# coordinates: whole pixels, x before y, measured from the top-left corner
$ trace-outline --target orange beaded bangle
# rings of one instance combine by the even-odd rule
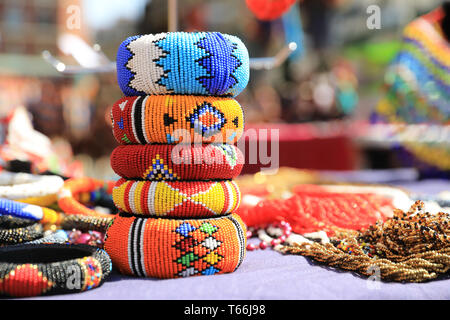
[[[85,192],[89,192],[102,187],[106,187],[108,192],[111,194],[114,183],[113,181],[109,181],[105,182],[100,180],[89,178],[72,178],[65,181],[63,187],[58,194],[58,204],[62,211],[66,214],[80,214],[90,216],[105,217],[109,217],[113,216],[110,214],[99,212],[88,208],[76,200],[74,197],[81,193]]]
[[[146,96],[123,97],[114,104],[111,111],[113,133],[117,141],[122,144],[140,144],[159,143],[170,144],[182,141],[190,144],[195,142],[235,144],[243,133],[244,121],[243,110],[237,101],[231,98],[203,96],[179,95],[153,95]]]
[[[241,197],[239,189],[236,183],[230,180],[218,181],[142,181],[126,180],[122,178],[117,181],[113,191],[113,200],[118,209],[130,213],[155,216],[162,216],[182,218],[203,218],[221,215],[230,214],[239,206]]]
[[[110,256],[114,266],[118,268],[121,273],[143,277],[174,278],[196,275],[208,275],[232,272],[236,270],[244,259],[246,244],[246,227],[238,215],[234,214],[218,218],[202,219],[193,219],[139,218],[121,213],[116,217],[106,233],[104,248]]]

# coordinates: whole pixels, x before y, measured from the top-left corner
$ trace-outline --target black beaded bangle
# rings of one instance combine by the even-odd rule
[[[7,229],[24,227],[32,225],[36,223],[36,220],[35,220],[20,218],[8,215],[0,215],[0,229]]]
[[[0,245],[4,245],[17,244],[26,242],[31,241],[43,237],[43,229],[42,225],[38,223],[35,223],[30,225],[22,227],[12,228],[8,228],[0,227]]]
[[[77,215],[69,215],[64,218],[61,224],[61,227],[66,230],[77,229],[85,232],[92,230],[92,231],[105,232],[110,224],[114,218],[104,217],[98,217],[82,215]]]
[[[112,268],[111,261],[107,253],[103,250],[92,246],[84,245],[48,244],[24,244],[0,248],[0,295],[19,297],[36,296],[45,294],[72,293],[85,291],[100,286],[110,273]]]

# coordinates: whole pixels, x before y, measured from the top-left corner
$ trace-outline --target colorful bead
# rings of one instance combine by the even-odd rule
[[[35,220],[44,220],[45,216],[47,220],[50,219],[50,215],[58,215],[54,210],[47,208],[42,207],[35,205],[27,204],[15,201],[0,198],[0,215],[8,215],[20,218]]]
[[[173,32],[133,36],[128,38],[120,45],[117,55],[117,76],[119,85],[124,94],[128,96],[141,95],[182,94],[224,96],[236,96],[245,88],[249,80],[249,59],[248,52],[244,44],[237,37],[216,32]]]
[[[15,173],[4,171],[0,172],[0,198],[4,198],[12,200],[21,199],[23,203],[28,200],[32,202],[36,202],[38,198],[55,195],[61,188],[64,182],[61,177],[54,175],[38,175],[23,173]]]

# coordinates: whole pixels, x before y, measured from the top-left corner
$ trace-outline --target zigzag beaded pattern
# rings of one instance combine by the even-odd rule
[[[238,176],[242,169],[244,161],[243,154],[236,146],[232,145],[219,144],[219,145],[207,144],[209,145],[135,145],[119,146],[112,151],[111,158],[111,168],[120,176],[127,179],[140,179],[156,181],[167,180],[227,180],[232,179]]]
[[[231,98],[178,95],[167,95],[163,96],[147,96],[123,97],[114,104],[111,111],[111,117],[114,137],[121,144],[144,144],[157,143],[172,144],[182,141],[189,144],[194,142],[235,144],[242,135],[244,124],[244,116],[242,108],[237,101]]]
[[[436,10],[414,20],[405,27],[403,32],[402,47],[392,62],[388,70],[389,76],[386,84],[388,88],[387,95],[380,103],[377,109],[378,112],[393,122],[418,123],[441,123],[448,124],[450,116],[449,108],[450,90],[450,48],[440,25],[443,16]]]
[[[192,33],[180,32],[141,35],[130,37],[121,44],[117,53],[117,74],[119,86],[125,95],[130,96],[140,95],[181,94],[227,96],[236,96],[247,86],[249,79],[249,57],[247,49],[240,39],[234,36],[215,32],[196,32]]]
[[[240,204],[241,195],[238,187],[236,183],[228,180],[218,181],[145,181],[126,180],[122,178],[117,181],[112,194],[115,205],[122,211],[139,215],[160,216],[182,218],[203,218],[229,214],[233,212]]]
[[[218,218],[185,220],[181,219],[161,219],[131,217],[120,214],[114,221],[107,232],[105,247],[114,264],[122,273],[144,277],[175,278],[199,275],[209,275],[233,272],[239,267],[245,255],[246,239],[246,228],[240,217],[234,214]]]

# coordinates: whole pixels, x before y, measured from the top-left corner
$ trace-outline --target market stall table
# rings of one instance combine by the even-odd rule
[[[301,256],[289,255],[284,255],[269,249],[248,252],[243,263],[235,273],[210,276],[205,276],[163,280],[128,277],[115,273],[99,288],[83,293],[32,298],[36,299],[65,299],[69,300],[82,299],[128,299],[137,300],[141,299],[164,300],[198,300],[202,299],[211,300],[259,300],[272,299],[276,300],[309,299],[450,299],[450,275],[448,274],[436,280],[424,283],[392,283],[368,281],[367,278],[354,273],[323,266]],[[446,180],[425,180],[416,182],[399,182],[395,184],[404,187],[412,192],[431,195],[444,190],[450,190],[450,182]],[[251,240],[257,242],[256,238]]]

